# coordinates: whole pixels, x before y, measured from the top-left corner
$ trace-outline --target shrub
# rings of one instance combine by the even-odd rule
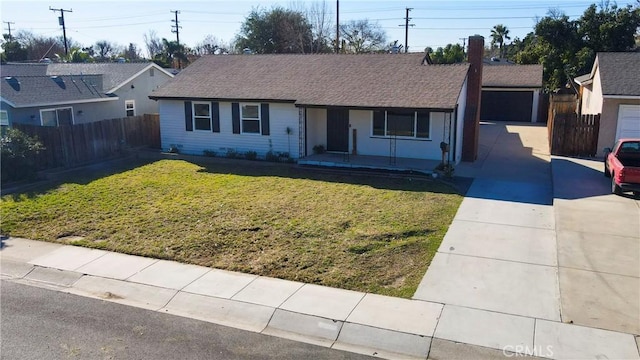
[[[35,157],[39,152],[45,150],[44,146],[38,141],[37,137],[31,137],[19,130],[14,128],[8,128],[4,134],[0,137],[1,149],[1,181],[3,182],[34,179],[36,174]]]
[[[279,162],[280,160],[279,155],[274,152],[271,150],[267,152],[265,158],[266,161],[275,162]]]
[[[314,146],[313,149],[314,154],[322,154],[326,152],[325,147],[323,145],[319,144]]]
[[[239,157],[239,153],[234,149],[227,149],[226,156],[227,158],[231,159],[235,159]]]
[[[253,151],[247,151],[245,154],[245,158],[248,160],[256,160],[257,158],[257,152]]]
[[[203,150],[203,152],[204,156],[211,157],[215,157],[216,155],[216,151],[207,149],[205,150]]]

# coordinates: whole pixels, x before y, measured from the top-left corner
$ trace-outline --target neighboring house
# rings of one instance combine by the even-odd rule
[[[605,52],[597,54],[591,73],[573,79],[580,85],[580,114],[601,114],[598,142],[598,154],[602,156],[604,147],[611,147],[618,138],[640,138],[640,52]]]
[[[2,78],[0,98],[2,119],[6,119],[7,123],[19,123],[48,126],[56,126],[64,124],[76,124],[158,112],[157,103],[148,98],[149,93],[174,76],[153,63],[93,63],[89,64],[71,63],[53,63],[51,64],[7,64],[0,67]]]
[[[339,54],[279,55],[225,55],[203,56],[151,95],[159,104],[162,146],[165,150],[176,146],[182,153],[202,155],[207,149],[223,155],[226,151],[255,151],[262,157],[269,151],[289,153],[293,159],[313,155],[315,146],[322,146],[329,152],[348,154],[441,160],[441,142],[449,143],[451,160],[457,163],[461,160],[463,124],[467,102],[467,77],[470,64],[427,65],[424,53],[404,54],[374,54],[352,55]]]
[[[543,65],[516,65],[505,62],[485,61],[483,69],[481,111],[481,120],[494,121],[504,121],[535,122],[539,121],[538,116],[543,77]]]

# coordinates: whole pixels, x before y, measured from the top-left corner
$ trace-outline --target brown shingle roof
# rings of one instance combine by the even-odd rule
[[[483,66],[483,72],[482,87],[524,88],[538,88],[542,87],[543,69],[542,65],[492,65],[492,66]]]
[[[468,64],[422,66],[423,54],[417,54],[316,55],[215,55],[202,57],[160,88],[151,94],[151,98],[193,98],[231,100],[256,100],[291,101],[301,105],[367,107],[398,107],[454,109],[468,70]]]
[[[621,95],[640,96],[640,52],[603,52],[597,54],[597,56],[600,72],[603,95]]]

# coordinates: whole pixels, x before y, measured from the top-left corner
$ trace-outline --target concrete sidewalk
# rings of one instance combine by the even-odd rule
[[[440,248],[412,300],[356,292],[84,248],[13,238],[5,239],[0,254],[0,272],[4,279],[211,322],[247,330],[384,358],[490,359],[529,355],[558,359],[640,359],[637,342],[640,298],[639,250],[640,232],[640,203],[636,200],[610,196],[599,186],[586,184],[582,179],[569,184],[564,179],[584,171],[591,180],[596,163],[554,158],[552,171],[544,126],[486,124],[481,127],[481,152],[478,162],[459,166],[455,173],[475,178]],[[625,218],[608,222],[605,209]],[[610,247],[597,242],[603,235]]]

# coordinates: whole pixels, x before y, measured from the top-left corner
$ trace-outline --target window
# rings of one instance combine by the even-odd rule
[[[8,112],[5,110],[0,110],[0,125],[7,126],[9,125],[8,118]]]
[[[193,102],[193,112],[194,130],[211,130],[211,110],[210,103],[206,102]]]
[[[133,100],[126,100],[125,102],[125,106],[126,116],[135,116],[135,101]]]
[[[41,124],[43,126],[54,126],[73,125],[73,107],[66,107],[68,108],[46,109],[40,110]]]
[[[241,104],[241,132],[244,133],[260,134],[261,125],[260,120],[261,116],[260,110],[260,106],[257,104]]]
[[[395,110],[391,111],[374,111],[372,125],[372,136],[394,136],[408,138],[430,139],[430,112],[425,112],[402,110]]]

